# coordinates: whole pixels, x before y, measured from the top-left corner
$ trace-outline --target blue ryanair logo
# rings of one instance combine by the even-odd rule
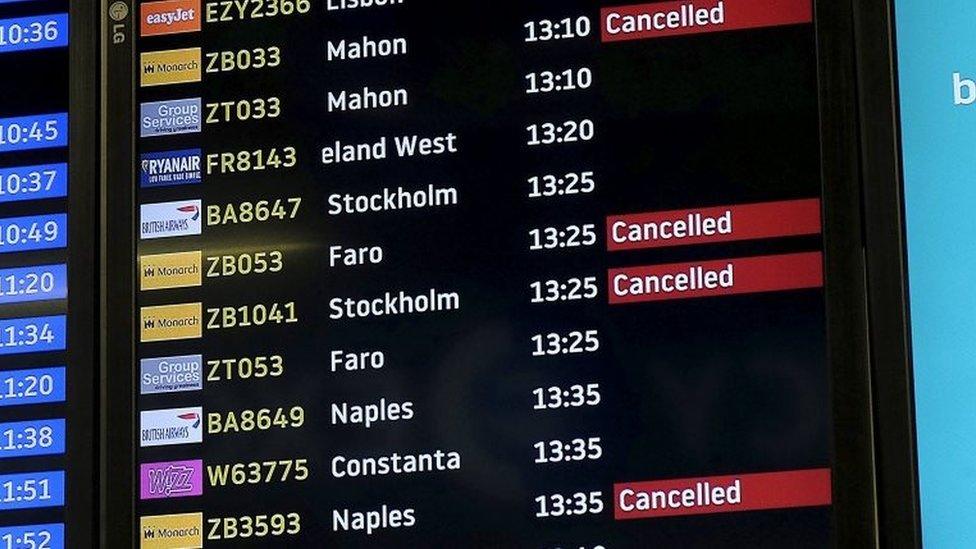
[[[140,167],[141,171],[140,181],[142,187],[155,187],[175,185],[198,184],[202,182],[201,169],[201,149],[180,150],[148,153],[141,155]]]

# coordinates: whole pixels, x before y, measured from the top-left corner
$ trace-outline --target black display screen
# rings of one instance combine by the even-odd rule
[[[92,423],[93,373],[92,290],[90,284],[92,218],[90,209],[77,207],[92,193],[87,162],[76,162],[68,127],[76,121],[70,88],[69,4],[66,0],[0,1],[0,196],[0,549],[83,547],[90,542],[91,527],[93,427]]]
[[[520,5],[402,0],[273,0],[248,2],[173,0],[140,4],[137,53],[136,300],[136,536],[140,547],[525,547],[577,549],[640,547],[828,547],[831,533],[831,423],[823,264],[818,58],[812,1],[713,0],[612,6],[590,1],[542,0]]]

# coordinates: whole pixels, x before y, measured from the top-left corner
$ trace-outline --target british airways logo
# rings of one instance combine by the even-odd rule
[[[180,419],[191,423],[193,429],[199,428],[202,420],[201,414],[197,412],[188,412],[190,413],[181,414],[177,416]]]
[[[140,182],[142,187],[154,187],[175,185],[198,184],[202,182],[201,167],[201,159],[202,151],[198,149],[180,150],[148,153],[141,155],[140,163],[141,173]]]
[[[202,230],[201,214],[202,204],[200,200],[144,204],[140,206],[141,239],[152,239],[196,235],[201,234]]]
[[[198,443],[202,442],[202,406],[193,408],[171,409],[144,411],[140,413],[141,446],[143,447]]]

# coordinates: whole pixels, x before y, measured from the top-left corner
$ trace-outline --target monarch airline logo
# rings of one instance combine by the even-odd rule
[[[141,308],[141,342],[164,341],[187,339],[194,339],[202,337],[202,302],[145,307]]]
[[[200,235],[202,231],[201,211],[202,207],[201,200],[143,204],[140,208],[141,234],[141,239],[153,239],[196,235]]]
[[[144,87],[183,83],[200,82],[202,78],[201,48],[185,48],[187,49],[168,50],[142,53],[140,57],[141,63],[141,85]]]
[[[202,151],[198,149],[181,150],[149,153],[141,155],[140,167],[141,171],[140,183],[142,187],[155,187],[175,185],[196,184],[201,183],[202,179],[201,170],[201,159]]]
[[[199,133],[201,129],[202,100],[198,97],[183,99],[142,103],[140,107],[140,137],[152,137],[193,133]]]
[[[151,290],[202,286],[202,251],[197,251],[141,256],[140,261],[140,287],[142,291]]]
[[[199,548],[203,546],[203,513],[187,513],[181,514],[146,516],[140,518],[140,549],[186,549]]]
[[[202,460],[185,461],[141,464],[140,471],[141,499],[160,499],[198,496],[203,494],[203,464]]]
[[[148,36],[172,34],[200,31],[201,27],[200,9],[201,5],[200,0],[170,0],[144,3],[140,7],[141,23],[141,36]]]
[[[168,409],[144,411],[140,413],[140,447],[150,447],[202,443],[203,430],[202,425],[202,407]]]

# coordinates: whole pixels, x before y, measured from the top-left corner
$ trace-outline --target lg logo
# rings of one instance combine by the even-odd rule
[[[109,14],[113,21],[120,22],[124,20],[128,15],[129,10],[128,6],[125,2],[121,1],[115,1],[109,8]]]
[[[118,0],[111,4],[108,11],[111,19],[117,23],[112,24],[112,40],[113,44],[121,44],[126,42],[126,25],[124,21],[129,14],[129,7],[127,3],[121,0]]]
[[[961,73],[957,72],[953,74],[954,94],[954,104],[958,106],[967,106],[976,103],[976,82],[972,79],[962,77]]]

